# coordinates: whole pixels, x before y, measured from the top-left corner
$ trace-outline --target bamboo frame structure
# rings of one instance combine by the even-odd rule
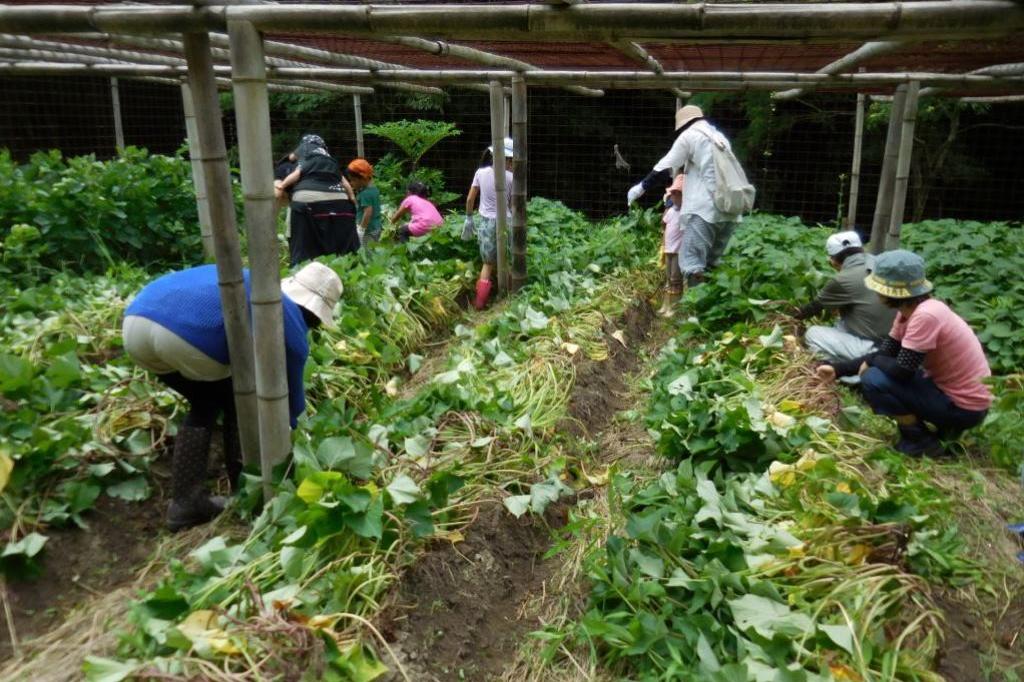
[[[111,100],[115,143],[115,147],[119,154],[124,151],[125,145],[120,99],[119,86],[117,77],[110,77]]]
[[[892,100],[887,130],[886,140],[872,225],[871,238],[869,249],[871,253],[881,253],[886,249],[887,231],[890,223],[893,201],[892,201],[902,126],[901,124],[906,95],[906,86],[902,85],[897,88]]]
[[[201,158],[200,144],[192,93],[190,84],[186,81],[181,83],[181,89],[184,117],[193,184],[196,196],[197,208],[205,261],[214,261],[215,255],[212,227],[212,222],[206,190],[206,185]]]
[[[528,106],[526,81],[521,77],[515,77],[512,81],[512,88],[510,114],[511,124],[511,135],[515,152],[513,160],[513,183],[511,200],[512,222],[510,292],[518,291],[525,283],[527,276],[527,214],[528,182]]]
[[[845,72],[857,66],[868,59],[893,52],[902,47],[906,44],[898,41],[875,41],[864,44],[856,50],[825,66],[818,70],[817,73],[833,75]],[[806,87],[776,92],[772,94],[773,99],[784,100],[793,99],[807,91]]]
[[[353,94],[354,121],[357,147],[357,156],[360,158],[365,158],[365,150],[362,111],[361,97],[357,94]]]
[[[664,73],[664,68],[658,60],[639,44],[631,41],[615,41],[608,44],[619,51],[626,56],[648,67],[653,73],[660,74]],[[683,91],[678,88],[668,88],[677,99],[688,100],[692,93]]]
[[[198,152],[202,167],[211,220],[213,241],[221,300],[231,364],[231,372],[243,458],[247,466],[253,465],[260,451],[253,350],[249,315],[228,165],[217,90],[207,34],[198,31],[184,36],[199,148]]]
[[[251,277],[252,328],[259,423],[261,474],[265,500],[272,496],[272,468],[286,459],[291,450],[291,435],[289,423],[289,393],[285,352],[282,295],[279,276],[280,250],[277,238],[277,223],[272,171],[273,158],[270,146],[271,132],[265,65],[261,36],[249,22],[229,21],[229,27],[238,141]]]
[[[863,93],[858,93],[856,100],[855,127],[853,154],[851,169],[850,187],[847,211],[846,224],[846,229],[855,229],[859,197],[859,189],[861,170],[866,97]]]
[[[497,270],[496,277],[500,294],[506,294],[509,289],[508,262],[508,203],[505,171],[504,136],[504,89],[500,81],[491,81],[490,86],[490,103],[492,154],[497,211],[496,210]]]
[[[900,236],[904,218],[906,199],[909,181],[914,139],[913,138],[918,108],[920,85],[914,81],[906,85],[906,92],[902,115],[900,141],[890,219],[885,245],[885,250],[898,249],[900,244]]]
[[[553,7],[529,3],[459,7],[458,20],[454,22],[450,5],[308,5],[247,4],[210,7],[109,5],[99,6],[8,6],[0,8],[0,30],[19,33],[62,32],[91,32],[162,33],[212,30],[223,31],[229,19],[251,21],[258,30],[281,32],[312,31],[364,36],[414,33],[455,40],[524,40],[542,42],[591,42],[628,39],[644,42],[663,42],[709,38],[768,41],[858,40],[927,40],[1010,35],[1024,28],[1024,8],[1011,0],[924,0],[917,2],[844,3],[830,4],[606,3]]]

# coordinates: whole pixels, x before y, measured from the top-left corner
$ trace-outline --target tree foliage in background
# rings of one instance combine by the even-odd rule
[[[404,158],[388,153],[377,162],[375,170],[376,182],[387,199],[393,201],[401,199],[406,184],[414,179],[423,182],[431,189],[433,202],[440,205],[453,201],[459,195],[444,191],[444,175],[440,170],[418,165],[427,152],[442,140],[460,135],[461,131],[451,122],[419,119],[412,121],[403,119],[379,124],[364,125],[364,132],[382,137],[392,142],[403,152]]]
[[[58,150],[34,154],[27,164],[17,165],[5,150],[0,153],[0,275],[37,278],[69,268],[81,272],[99,272],[123,262],[147,265],[175,265],[201,263],[203,256],[190,165],[181,152],[173,156],[151,155],[145,150],[129,146],[116,158],[100,162],[92,155],[64,158]]]

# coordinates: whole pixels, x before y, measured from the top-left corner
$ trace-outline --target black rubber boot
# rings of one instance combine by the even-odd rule
[[[206,476],[209,445],[211,436],[210,431],[206,428],[184,425],[179,428],[175,443],[172,466],[172,500],[169,506],[167,516],[167,527],[174,532],[207,522],[222,512],[226,503],[223,497],[210,497],[204,486]]]
[[[900,439],[894,448],[898,451],[911,457],[942,457],[948,454],[937,437],[922,424],[899,425]]]
[[[237,493],[241,474],[243,467],[243,461],[237,420],[233,416],[225,413],[223,428],[223,442],[225,467],[227,472],[232,493]]]

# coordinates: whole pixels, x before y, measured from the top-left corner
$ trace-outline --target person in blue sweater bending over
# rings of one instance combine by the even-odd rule
[[[168,529],[175,531],[210,521],[224,509],[226,499],[210,496],[205,487],[211,433],[217,419],[222,413],[225,462],[232,488],[236,486],[242,463],[226,333],[215,265],[205,265],[163,275],[143,288],[126,309],[123,330],[124,349],[133,360],[187,400],[190,408],[175,440],[172,464],[171,500],[167,516]],[[306,332],[319,324],[332,325],[333,310],[342,293],[342,283],[333,269],[314,261],[281,282],[290,421],[293,430],[305,405],[303,371],[309,352]],[[249,271],[243,271],[247,298],[251,295]]]

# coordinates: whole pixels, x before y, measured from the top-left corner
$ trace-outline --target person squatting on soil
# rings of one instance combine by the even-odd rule
[[[291,188],[290,217],[290,262],[292,266],[325,254],[343,254],[358,251],[360,244],[355,225],[355,195],[348,181],[341,173],[338,161],[329,154],[322,138],[314,134],[303,135],[296,153],[298,161],[295,169],[285,179],[275,181],[275,196],[280,199]]]
[[[477,284],[474,306],[479,311],[485,307],[493,286],[493,278],[497,261],[497,224],[498,210],[493,163],[493,146],[489,146],[481,157],[480,166],[475,173],[466,200],[466,215],[463,234],[464,240],[475,232],[478,242],[480,255],[483,263]],[[503,143],[506,165],[505,175],[506,185],[506,214],[511,221],[511,190],[513,182],[513,175],[511,169],[514,153],[512,138],[505,137]],[[478,226],[472,213],[479,197],[479,212],[481,220]]]
[[[683,238],[682,216],[681,211],[684,182],[684,174],[679,174],[668,189],[663,200],[667,205],[662,217],[663,227],[662,257],[666,268],[666,282],[663,301],[658,314],[664,317],[671,317],[683,290],[682,276],[679,267],[679,251]]]
[[[713,195],[717,180],[712,148],[715,144],[730,148],[728,139],[705,119],[701,109],[693,104],[679,108],[675,115],[676,139],[668,152],[642,181],[631,188],[627,194],[627,205],[633,204],[647,191],[654,187],[662,187],[668,184],[674,168],[684,169],[686,190],[681,209],[684,236],[679,254],[680,268],[688,286],[693,286],[703,281],[707,269],[715,267],[725,250],[741,216],[724,214],[715,205]]]
[[[865,279],[866,286],[878,294],[884,303],[897,311],[891,330],[876,352],[849,361],[828,363],[817,368],[818,376],[825,380],[860,373],[863,394],[875,413],[891,417],[897,422],[900,436],[896,449],[904,454],[937,456],[945,454],[940,439],[955,439],[961,432],[982,423],[994,398],[983,379],[992,375],[981,343],[968,324],[944,303],[931,297],[933,286],[926,278],[923,258],[903,249],[877,255],[873,270]]]
[[[189,411],[175,438],[172,463],[171,500],[167,515],[167,526],[174,531],[209,521],[224,509],[225,499],[210,496],[204,486],[211,434],[217,418],[223,413],[223,439],[225,463],[233,491],[236,487],[242,463],[226,332],[215,265],[205,265],[163,275],[143,288],[126,309],[123,330],[124,349],[134,361],[188,400]],[[325,265],[314,261],[281,282],[286,366],[291,428],[295,427],[305,405],[303,371],[309,352],[307,333],[310,328],[331,324],[334,309],[343,289],[338,275]],[[249,270],[243,271],[247,298],[251,295]]]
[[[821,359],[833,362],[851,360],[875,352],[888,333],[895,317],[895,311],[883,303],[875,293],[866,286],[865,278],[868,274],[869,256],[865,253],[859,235],[852,230],[829,235],[826,241],[826,250],[831,267],[839,273],[820,290],[814,300],[800,307],[793,317],[800,320],[811,318],[826,310],[837,312],[839,317],[834,326],[813,325],[806,329],[804,340],[809,349]]]
[[[442,224],[443,220],[436,206],[429,200],[430,190],[423,182],[414,180],[407,185],[407,194],[390,220],[393,224],[398,222],[408,213],[410,217],[409,221],[398,230],[397,236],[398,242],[407,242],[410,238],[423,236]]]
[[[373,182],[374,167],[366,160],[361,158],[356,158],[348,164],[348,179],[353,189],[357,194],[357,230],[362,245],[379,242],[382,230],[381,210],[381,198],[380,191]]]

